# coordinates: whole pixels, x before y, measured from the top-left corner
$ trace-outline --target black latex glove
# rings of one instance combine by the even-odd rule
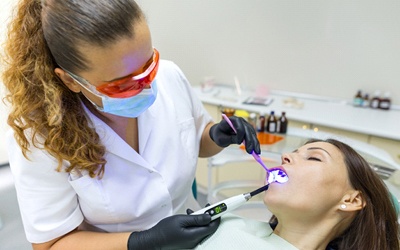
[[[236,134],[230,126],[225,120],[221,120],[221,122],[213,125],[210,129],[209,134],[211,138],[218,146],[222,147],[226,147],[232,144],[240,144],[245,140],[245,146],[247,153],[251,154],[254,150],[256,154],[261,154],[260,148],[260,144],[257,138],[257,135],[254,127],[242,118],[241,117],[231,116],[229,118],[236,130]]]
[[[203,214],[199,215],[176,215],[165,218],[153,227],[147,230],[139,232],[133,232],[128,239],[128,250],[153,250],[158,249],[162,250],[171,249],[189,249],[193,248],[206,237],[214,233],[217,229],[219,225],[219,221],[216,220],[211,222],[211,216],[207,214]]]

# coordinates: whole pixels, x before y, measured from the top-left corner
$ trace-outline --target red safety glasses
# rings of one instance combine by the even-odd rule
[[[160,55],[156,49],[154,49],[153,57],[148,61],[144,67],[143,73],[136,75],[130,75],[121,79],[114,81],[106,83],[96,87],[97,91],[110,97],[119,98],[124,98],[133,96],[139,94],[148,84],[149,86],[156,76],[160,59]]]
[[[138,75],[134,75],[132,74],[126,77],[113,81],[104,83],[96,87],[88,82],[87,80],[70,72],[65,70],[70,76],[87,89],[95,94],[99,95],[105,95],[114,98],[125,98],[134,96],[140,93],[146,86],[150,86],[152,81],[155,79],[158,70],[159,62],[159,52],[153,47],[153,55],[151,59],[147,62],[143,69],[143,72]]]
[[[130,75],[121,79],[110,82],[105,83],[96,87],[97,91],[110,97],[117,98],[124,98],[133,96],[139,94],[146,86],[151,84],[151,83],[155,78],[158,70],[159,62],[159,52],[154,48],[153,56],[146,64],[143,73],[136,75]]]

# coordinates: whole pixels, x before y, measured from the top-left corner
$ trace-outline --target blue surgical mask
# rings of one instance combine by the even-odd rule
[[[157,84],[155,79],[151,84],[151,88],[144,89],[138,94],[134,96],[126,98],[113,98],[103,95],[101,96],[103,108],[97,107],[100,111],[120,116],[132,118],[136,118],[145,111],[155,102],[158,90],[157,89]]]
[[[87,98],[99,111],[115,115],[120,116],[131,118],[136,118],[145,111],[155,102],[158,90],[157,89],[157,80],[154,80],[151,84],[151,88],[144,89],[138,94],[134,96],[126,98],[115,98],[109,97],[100,93],[95,93],[84,84],[83,84],[78,81],[77,82],[88,91],[97,96],[101,98],[103,106],[104,107],[100,107],[93,102]]]

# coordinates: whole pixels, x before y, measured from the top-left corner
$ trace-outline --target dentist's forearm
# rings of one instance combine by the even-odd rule
[[[83,250],[127,250],[127,244],[130,233],[105,233],[73,230],[72,232],[54,240],[45,243],[37,244],[32,244],[33,250],[62,250],[66,249]]]
[[[214,123],[209,123],[205,128],[202,135],[201,142],[200,146],[199,157],[210,157],[220,152],[223,148],[217,145],[211,138],[209,134],[209,131],[212,125],[214,125]]]

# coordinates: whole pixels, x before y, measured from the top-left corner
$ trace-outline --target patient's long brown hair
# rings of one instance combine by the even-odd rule
[[[80,95],[69,90],[54,73],[54,69],[60,65],[70,72],[78,73],[91,67],[78,49],[78,45],[89,45],[105,47],[122,37],[133,37],[133,27],[136,23],[144,20],[143,14],[137,4],[132,0],[121,1],[101,0],[74,1],[70,0],[21,0],[8,31],[8,35],[5,45],[6,57],[4,58],[5,68],[2,78],[7,91],[6,99],[11,105],[11,109],[8,119],[8,123],[15,132],[15,137],[25,157],[29,158],[29,148],[33,146],[44,149],[58,161],[57,170],[62,170],[63,160],[68,162],[66,171],[70,171],[74,168],[85,170],[93,177],[97,175],[101,176],[106,162],[104,158],[105,149],[84,111],[80,99]]]
[[[397,215],[388,190],[381,178],[374,172],[366,160],[361,156],[352,148],[346,144],[334,139],[320,140],[313,139],[306,142],[306,144],[317,142],[327,142],[337,147],[343,155],[350,181],[354,189],[361,191],[361,194],[365,203],[365,207],[359,211],[355,218],[346,230],[329,244],[327,249],[354,250],[394,250],[400,249],[399,242],[399,228]],[[269,222],[275,226],[278,222],[274,215]]]

